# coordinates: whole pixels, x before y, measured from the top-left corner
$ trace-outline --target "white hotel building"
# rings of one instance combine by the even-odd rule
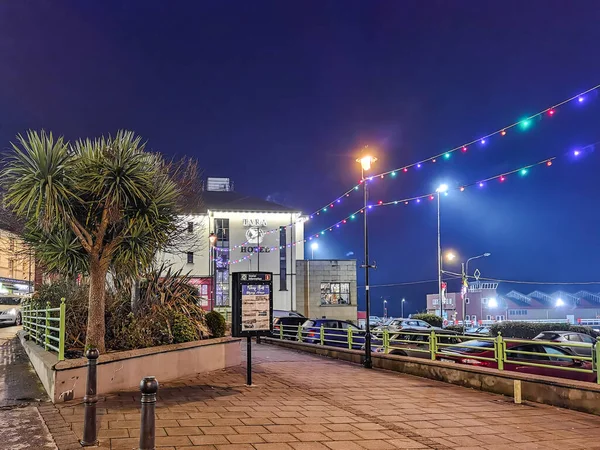
[[[172,270],[180,270],[190,278],[190,282],[198,287],[204,309],[224,309],[231,306],[231,272],[264,271],[273,273],[273,289],[274,309],[297,310],[296,294],[297,290],[296,271],[296,260],[304,260],[304,219],[301,212],[272,202],[247,196],[233,191],[228,178],[208,178],[203,197],[203,207],[197,211],[189,211],[189,215],[184,218],[190,238],[188,248],[177,248],[177,253],[163,253],[158,259],[172,266]],[[215,257],[211,259],[211,249]]]

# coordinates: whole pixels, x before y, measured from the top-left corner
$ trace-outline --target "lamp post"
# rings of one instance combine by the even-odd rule
[[[212,311],[215,305],[216,278],[216,270],[214,258],[214,249],[216,245],[217,239],[217,235],[214,233],[209,233],[209,247],[210,261],[209,272],[211,284],[210,309]]]
[[[314,242],[311,245],[311,259],[315,260],[314,259],[314,254],[315,250],[317,250],[319,246],[318,247],[318,243]]]
[[[363,211],[364,219],[364,256],[365,282],[366,319],[365,324],[365,359],[363,364],[365,368],[372,368],[371,351],[370,320],[370,304],[369,281],[369,270],[371,266],[369,261],[368,242],[368,222],[367,218],[368,212],[368,181],[365,177],[365,172],[370,170],[371,166],[377,159],[367,154],[356,160],[361,164],[361,176],[364,194],[364,207]]]
[[[401,318],[404,318],[404,304],[406,300],[403,298],[401,302]]]
[[[466,329],[465,319],[466,311],[466,296],[468,292],[468,266],[470,261],[481,258],[491,256],[491,253],[487,252],[480,255],[475,256],[467,259],[466,263],[461,263],[462,286],[461,290],[462,298],[462,311],[463,333]]]
[[[443,322],[443,298],[442,275],[442,264],[441,241],[440,216],[440,198],[441,194],[448,191],[448,184],[442,184],[436,189],[437,197],[437,228],[438,260],[438,284],[439,294],[440,312],[440,316]]]
[[[383,302],[383,307],[384,319],[387,319],[387,300],[384,299]]]

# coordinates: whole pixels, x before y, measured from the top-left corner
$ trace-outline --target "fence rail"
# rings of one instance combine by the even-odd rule
[[[509,370],[527,372],[527,367],[547,369],[548,375],[570,379],[584,373],[583,381],[594,381],[600,385],[600,337],[594,344],[578,342],[556,342],[506,338],[500,334],[496,337],[465,335],[457,335],[433,331],[429,332],[389,331],[372,334],[372,353],[397,354],[417,357],[491,367],[500,370]],[[335,328],[291,326],[280,325],[273,334],[275,338],[298,341],[316,345],[324,345],[354,349],[364,349],[365,334],[363,330],[350,328],[346,329]],[[533,351],[522,349],[523,345],[533,345]],[[484,351],[491,352],[486,356],[479,356]],[[579,354],[572,349],[577,349],[587,354]]]
[[[28,333],[29,338],[33,340],[47,351],[51,350],[57,352],[59,361],[64,360],[65,335],[65,320],[66,316],[65,311],[65,299],[62,297],[60,306],[57,308],[51,308],[48,302],[46,308],[38,309],[33,309],[31,305],[24,305],[21,312],[23,329]]]

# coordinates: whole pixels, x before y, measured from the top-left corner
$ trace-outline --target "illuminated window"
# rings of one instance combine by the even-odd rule
[[[347,305],[351,304],[350,293],[350,283],[341,283],[325,282],[321,284],[321,305]]]

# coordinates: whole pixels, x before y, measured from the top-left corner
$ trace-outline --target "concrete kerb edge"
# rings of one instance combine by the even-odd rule
[[[384,355],[372,354],[373,368],[389,370],[457,385],[511,397],[513,397],[514,380],[520,380],[522,387],[522,398],[525,400],[597,415],[600,415],[600,387],[589,383],[556,379],[546,377],[515,373],[486,368],[476,368],[468,366],[463,366],[424,359],[392,355]],[[264,338],[265,343],[276,345],[355,363],[361,363],[365,352],[335,347],[315,345],[269,338]]]

